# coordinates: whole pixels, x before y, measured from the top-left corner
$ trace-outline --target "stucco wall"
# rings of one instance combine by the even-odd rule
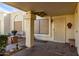
[[[6,14],[8,15],[4,16],[4,34],[8,34],[10,31],[10,26],[11,28],[10,23],[11,25],[10,20],[10,14]]]
[[[0,14],[0,34],[7,34],[13,30],[14,30],[14,20],[15,22],[22,21],[22,31],[26,31],[25,30],[24,26],[26,26],[25,23],[24,19],[25,21],[25,17],[27,17],[25,12],[14,12],[12,13],[6,13]],[[19,25],[18,24],[18,26],[19,26]]]
[[[64,28],[63,31],[66,33],[60,35],[64,35],[65,39],[63,39],[64,40],[64,42],[67,42],[68,43],[69,42],[69,39],[74,39],[74,17],[73,17],[74,15],[61,15],[61,16],[53,16],[52,19],[51,18],[47,18],[49,20],[49,27],[48,28],[49,28],[49,34],[47,35],[47,34],[35,34],[35,37],[36,39],[40,39],[40,40],[47,40],[47,41],[56,41],[56,42],[60,42],[55,40],[55,31],[54,30],[55,30],[55,23],[54,21],[56,17],[60,21],[60,24],[64,25]],[[72,23],[72,28],[71,29],[68,29],[67,25],[69,22]],[[64,23],[62,24],[61,18],[62,20],[64,20]],[[59,29],[61,28],[58,26]],[[53,22],[50,21],[53,20]],[[59,33],[60,34],[61,32]],[[43,27],[42,28],[43,29]],[[38,25],[37,25],[38,26]],[[38,27],[37,27],[38,28]]]
[[[2,14],[0,14],[0,34],[8,34],[10,30],[10,15],[6,13]]]
[[[14,30],[14,25],[15,23],[14,22],[22,21],[22,31],[24,31],[25,27],[24,29],[25,24],[24,26],[25,21],[24,23],[25,19],[26,16],[27,18],[26,13],[16,12],[14,12],[10,14],[11,16],[11,23],[10,21],[11,25],[10,29],[11,28],[10,30]],[[16,25],[15,24],[15,26],[16,26]],[[18,26],[19,26],[19,25],[18,24]]]
[[[4,34],[4,14],[0,14],[0,34]]]
[[[75,8],[74,20],[74,26],[75,24],[74,28],[75,26],[74,30],[75,42],[75,46],[77,47],[78,55],[79,53],[79,16],[78,18],[79,14],[79,4],[78,2],[76,9]]]
[[[78,37],[78,12],[77,8],[76,8],[74,16],[74,31],[75,43],[76,48],[78,43],[78,41],[77,43]]]
[[[69,42],[68,38],[69,39],[74,39],[74,15],[66,15],[65,28],[66,26],[66,42]],[[69,23],[73,24],[72,25],[71,29],[69,29],[67,25]]]

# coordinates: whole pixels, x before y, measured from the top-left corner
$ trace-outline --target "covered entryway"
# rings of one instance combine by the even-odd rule
[[[43,53],[41,52],[46,53],[46,51],[49,56],[50,52],[51,54],[52,55],[54,54],[52,53],[51,52],[57,51],[56,52],[56,53],[60,52],[64,55],[64,53],[65,53],[67,52],[62,52],[60,51],[66,50],[69,51],[70,51],[69,45],[66,46],[66,44],[64,44],[65,42],[69,43],[68,40],[69,39],[74,39],[74,26],[71,27],[70,30],[67,26],[67,24],[70,23],[73,25],[74,25],[74,23],[73,18],[74,20],[73,15],[75,9],[76,3],[63,3],[65,4],[61,3],[45,3],[45,6],[44,3],[13,3],[15,4],[11,3],[6,3],[9,4],[23,10],[27,11],[27,17],[25,17],[25,20],[24,20],[26,24],[25,24],[24,28],[25,26],[26,40],[26,46],[30,48],[32,51],[33,52],[34,52],[36,56],[39,52],[39,54]],[[41,37],[45,39],[45,41],[41,40],[43,41],[40,42],[39,40],[35,42],[35,40],[33,40],[37,37],[34,36],[34,20],[36,19],[34,11],[41,11],[42,10],[46,13],[47,13],[48,20],[41,20],[36,23],[40,23],[41,24],[37,25],[38,29],[35,30],[39,32],[35,32],[37,33],[44,34],[48,34],[48,37],[43,35],[39,37]],[[49,40],[50,38],[50,41],[55,41],[55,42],[49,42]],[[43,42],[45,44],[44,46],[41,42]],[[69,55],[73,54],[72,55],[76,53],[73,53],[73,52]],[[60,49],[60,45],[61,43],[61,47]],[[65,15],[65,16],[62,15],[66,14]],[[53,43],[54,43],[56,44],[54,45]],[[61,49],[62,47],[63,49],[63,50]],[[33,54],[34,53],[30,54],[33,55]],[[30,6],[28,7],[25,6]],[[44,22],[42,23],[39,22]],[[56,49],[54,50],[51,49]],[[31,11],[32,9],[33,11]],[[25,7],[22,7],[23,6]],[[47,23],[49,24],[46,24]],[[42,26],[44,27],[41,27]],[[56,43],[57,42],[59,43]],[[66,47],[68,48],[65,48]],[[59,50],[56,50],[57,49]]]
[[[37,12],[43,11],[48,14],[47,17],[48,15],[50,20],[48,21],[50,22],[49,25],[50,23],[49,27],[49,31],[50,35],[49,33],[50,41],[53,40],[51,41],[64,42],[64,43],[67,42],[68,44],[68,39],[72,38],[70,39],[72,39],[74,34],[70,32],[73,32],[73,28],[69,29],[68,29],[66,25],[67,25],[68,22],[71,22],[73,25],[73,15],[72,17],[68,15],[72,15],[74,12],[76,5],[76,3],[29,3],[25,2],[27,3],[13,3],[15,4],[11,3],[6,3],[8,4],[16,7],[25,11],[29,10],[33,10]],[[65,19],[64,21],[64,17],[60,17],[56,18],[58,17],[57,16],[62,16],[60,15],[65,15]],[[54,20],[52,17],[55,17],[56,16],[56,17]],[[59,33],[60,35],[60,30],[61,31],[62,31],[60,36]],[[44,32],[47,31],[46,28]],[[22,6],[24,6],[26,7],[20,7]],[[29,6],[30,7],[27,7],[25,6]],[[58,21],[58,18],[60,19]],[[56,19],[57,19],[56,22],[55,20]],[[55,23],[59,22],[58,23],[58,24]],[[66,24],[65,22],[66,20]],[[32,27],[34,27],[33,25]],[[61,26],[61,30],[60,28]],[[38,31],[37,29],[36,31]],[[42,28],[43,30],[43,27]]]

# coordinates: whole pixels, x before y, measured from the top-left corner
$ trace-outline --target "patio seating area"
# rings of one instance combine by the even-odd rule
[[[23,32],[19,33],[18,31],[17,34],[15,36],[11,33],[10,32],[8,36],[7,34],[7,40],[6,44],[7,43],[5,47],[5,50],[4,55],[9,55],[23,49],[26,48],[25,45],[25,37]],[[2,35],[5,36],[6,36],[6,35]],[[14,39],[14,37],[15,37],[15,38]],[[16,37],[17,37],[17,38],[16,39]],[[0,53],[1,53],[1,52],[0,51]]]

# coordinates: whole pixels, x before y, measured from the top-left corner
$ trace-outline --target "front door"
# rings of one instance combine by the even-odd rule
[[[63,16],[58,16],[54,18],[54,28],[55,26],[54,31],[54,40],[57,42],[64,42],[65,44],[65,17]]]

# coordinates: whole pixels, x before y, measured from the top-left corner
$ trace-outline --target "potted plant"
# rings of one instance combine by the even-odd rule
[[[17,43],[18,36],[17,38],[16,34],[17,32],[18,31],[15,30],[11,31],[13,35],[11,42],[13,45],[13,43]]]
[[[7,37],[9,36],[5,35],[0,35],[0,56],[3,56],[5,51],[5,46],[6,48],[8,38]]]
[[[12,33],[14,36],[16,35],[17,31],[15,30],[13,30]]]

